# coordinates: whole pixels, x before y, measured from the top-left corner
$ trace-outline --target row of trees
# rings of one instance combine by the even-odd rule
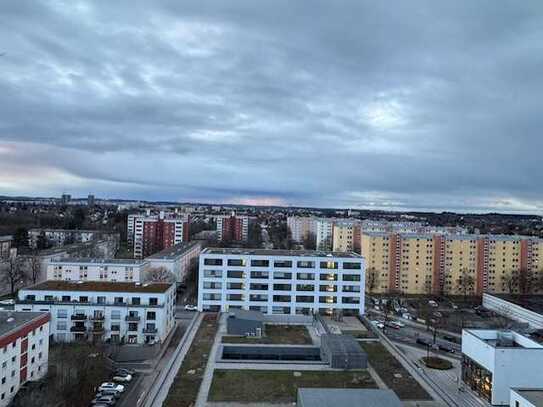
[[[9,287],[11,295],[14,295],[17,288],[23,284],[26,283],[36,284],[40,279],[41,267],[41,263],[39,257],[34,255],[29,256],[15,256],[11,257],[5,261],[0,263],[0,281]]]

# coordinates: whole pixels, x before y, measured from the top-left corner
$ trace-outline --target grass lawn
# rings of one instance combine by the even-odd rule
[[[377,388],[377,386],[367,371],[363,370],[357,371],[300,371],[301,376],[295,377],[294,371],[246,370],[215,370],[208,401],[241,402],[268,402],[283,403],[296,401],[297,388],[302,387],[351,388]]]
[[[278,344],[301,345],[312,345],[312,340],[306,327],[302,325],[274,325],[266,324],[265,329],[265,336],[260,338],[232,336],[222,336],[222,343],[234,343],[238,344],[242,343],[261,344]]]
[[[196,400],[213,343],[218,327],[218,322],[213,315],[209,314],[204,316],[203,320],[188,352],[184,359],[179,371],[173,382],[163,406],[168,407],[186,407],[193,406]],[[188,371],[195,371],[189,375]]]
[[[395,392],[400,399],[405,400],[432,400],[430,396],[420,385],[407,371],[393,355],[379,342],[364,342],[360,344],[367,353],[369,364],[373,367],[381,379],[385,382],[387,386]],[[401,375],[401,377],[395,377],[395,373]]]

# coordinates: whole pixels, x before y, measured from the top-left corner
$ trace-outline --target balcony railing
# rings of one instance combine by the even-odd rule
[[[105,316],[103,315],[91,315],[89,319],[91,320],[100,321],[104,320],[105,318]]]
[[[129,304],[125,302],[121,303],[111,302],[88,302],[70,301],[54,300],[50,301],[36,300],[17,300],[15,304],[28,305],[68,305],[73,306],[75,305],[84,307],[91,306],[98,306],[102,307],[105,306],[128,307],[132,308],[133,307],[144,308],[149,307],[160,308],[164,308],[164,304],[141,304],[139,305]]]
[[[125,317],[125,321],[132,322],[138,322],[142,319],[141,318],[140,316],[132,316],[128,315]]]
[[[143,331],[144,334],[156,334],[158,332],[157,328],[144,328]]]
[[[87,330],[85,326],[74,326],[70,328],[71,333],[72,332],[86,332],[86,330]]]
[[[96,334],[103,333],[105,332],[105,327],[103,326],[93,326],[92,328],[92,332]]]
[[[74,321],[82,321],[87,320],[87,316],[85,315],[79,314],[75,314],[71,316],[71,320]]]

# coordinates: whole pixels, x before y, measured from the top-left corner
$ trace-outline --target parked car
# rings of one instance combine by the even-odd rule
[[[112,396],[116,398],[120,398],[121,394],[119,391],[113,390],[105,390],[98,392],[96,395],[96,397],[107,396]]]
[[[129,374],[133,376],[134,376],[135,372],[134,370],[125,368],[118,368],[115,373],[116,374]]]
[[[417,338],[416,341],[416,343],[421,345],[428,346],[430,343],[426,340],[421,338]]]
[[[433,317],[434,316],[438,318],[442,318],[443,316],[443,314],[441,312],[437,311],[433,313]]]
[[[438,307],[438,306],[437,302],[433,300],[429,300],[428,303],[431,307],[436,307],[434,308]]]
[[[459,340],[455,337],[448,335],[443,335],[443,339],[445,339],[447,341],[457,343],[458,341]]]
[[[385,324],[385,326],[395,329],[400,329],[400,327],[393,321],[387,321]]]
[[[113,381],[116,382],[130,382],[132,379],[132,375],[128,374],[115,374],[114,378],[113,376]]]
[[[98,404],[102,404],[110,406],[114,406],[116,404],[116,400],[114,396],[99,396],[101,397],[97,397],[91,401],[91,404],[94,405]]]
[[[370,322],[378,328],[383,329],[384,327],[384,326],[383,322],[377,320],[373,320]]]
[[[447,345],[443,344],[439,344],[438,347],[439,350],[445,351],[451,353],[455,353],[455,350],[451,347]]]
[[[191,304],[186,304],[188,305],[185,305],[184,309],[188,311],[196,311],[197,309],[197,307],[196,306]]]
[[[405,324],[399,321],[393,321],[393,323],[397,325],[397,326],[401,328],[406,326],[405,325]]]
[[[116,383],[110,382],[103,382],[98,389],[98,391],[111,390],[115,390],[121,393],[125,390],[124,386]]]

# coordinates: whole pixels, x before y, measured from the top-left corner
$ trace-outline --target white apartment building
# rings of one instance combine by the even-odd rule
[[[185,279],[192,263],[197,260],[201,250],[201,242],[195,241],[193,242],[183,242],[162,251],[146,258],[145,261],[148,265],[148,269],[154,269],[163,268],[173,275],[177,283],[182,283]]]
[[[313,217],[307,217],[289,216],[287,219],[287,227],[291,234],[291,239],[296,242],[301,243],[310,233],[317,237],[317,218]]]
[[[123,282],[140,282],[144,280],[144,275],[146,270],[149,266],[149,262],[143,260],[129,259],[108,259],[87,258],[83,259],[64,259],[57,261],[53,261],[47,264],[47,280],[76,281],[100,281]]]
[[[526,388],[541,387],[543,376],[543,345],[536,342],[516,332],[509,331],[468,329],[462,331],[462,380],[473,390],[493,405],[508,405],[510,401],[510,388]]]
[[[8,406],[10,402],[24,382],[42,379],[47,374],[48,363],[50,315],[46,313],[28,312],[18,312],[0,311],[0,407]]]
[[[113,342],[138,344],[162,342],[167,336],[175,325],[174,313],[175,299],[175,285],[168,283],[150,283],[146,284],[123,282],[96,282],[46,281],[39,284],[19,290],[15,308],[18,311],[49,312],[51,316],[50,332],[54,340],[61,342],[65,341],[84,340],[100,341],[109,339]]]
[[[333,237],[333,230],[334,220],[326,218],[321,218],[317,220],[317,224],[316,245],[317,250],[321,250],[328,251],[332,249]]]
[[[141,215],[135,214],[129,214],[127,217],[127,243],[129,247],[132,247],[134,243],[134,238],[135,222],[136,218]]]
[[[80,230],[36,228],[28,230],[29,242],[30,247],[36,248],[39,237],[43,236],[49,244],[55,247],[62,246],[68,243],[83,243],[100,238],[110,233],[106,231],[92,230]]]
[[[307,314],[316,313],[329,314],[339,313],[356,315],[364,313],[364,258],[354,253],[334,253],[314,251],[302,251],[247,249],[229,249],[207,248],[200,255],[198,302],[198,310],[226,311],[235,308],[258,311],[269,314]]]

